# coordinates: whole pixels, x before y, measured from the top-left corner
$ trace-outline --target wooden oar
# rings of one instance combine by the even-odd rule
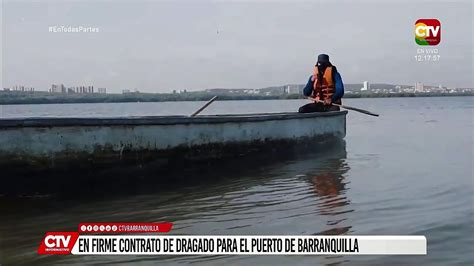
[[[206,108],[214,101],[217,99],[217,96],[215,96],[212,98],[204,105],[191,115],[191,117],[193,117],[200,113],[201,112]]]
[[[349,106],[336,104],[337,103],[332,103],[332,105],[340,107],[345,109],[359,112],[365,114],[378,117],[379,115],[366,110],[361,109]],[[316,98],[309,97],[309,99],[315,102],[324,103],[323,101],[315,99]]]

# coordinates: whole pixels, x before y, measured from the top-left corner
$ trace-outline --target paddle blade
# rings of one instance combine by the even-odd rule
[[[340,105],[340,107],[350,110],[356,111],[362,113],[373,116],[379,117],[379,114],[376,114],[366,110],[361,109],[348,106]]]

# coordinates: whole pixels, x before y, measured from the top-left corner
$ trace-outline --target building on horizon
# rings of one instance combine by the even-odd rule
[[[52,84],[50,89],[49,92],[54,93],[67,93],[65,86],[62,84]]]
[[[106,94],[106,88],[98,88],[97,91],[99,94]]]
[[[81,94],[90,94],[94,93],[94,89],[93,86],[78,86],[74,88],[73,87],[73,91],[76,93]]]
[[[361,91],[369,91],[370,89],[370,85],[368,81],[364,81],[363,84],[363,88],[362,86]]]
[[[32,87],[27,87],[23,85],[14,85],[11,90],[8,88],[4,88],[4,91],[9,91],[26,92],[34,92],[35,89]]]
[[[424,87],[423,83],[419,82],[416,82],[415,85],[414,92],[424,92]]]
[[[300,90],[299,85],[287,85],[285,88],[284,93],[289,94],[299,94],[300,92]]]

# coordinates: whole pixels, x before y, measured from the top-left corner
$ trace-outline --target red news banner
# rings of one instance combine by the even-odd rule
[[[103,234],[111,233],[109,234],[124,233],[166,233],[170,231],[172,227],[173,223],[122,223],[124,222],[116,223],[96,223],[90,222],[88,223],[80,223],[78,227],[78,232],[47,232],[38,249],[38,254],[58,254],[62,255],[71,254],[72,249],[79,237],[79,233],[86,234],[90,233]]]

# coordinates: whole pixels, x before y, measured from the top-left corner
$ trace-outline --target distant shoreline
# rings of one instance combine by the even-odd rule
[[[138,102],[162,102],[185,101],[206,101],[217,95],[221,101],[232,100],[273,100],[296,99],[305,99],[304,95],[296,94],[271,95],[269,96],[261,95],[229,94],[217,94],[197,92],[191,92],[176,94],[162,94],[140,93],[118,94],[86,94],[64,95],[58,93],[36,92],[32,93],[24,92],[0,92],[0,105],[40,104],[59,104],[82,103],[115,103]],[[446,93],[346,93],[343,98],[389,98],[412,97],[439,97],[462,96],[474,96],[474,91],[472,92]]]

